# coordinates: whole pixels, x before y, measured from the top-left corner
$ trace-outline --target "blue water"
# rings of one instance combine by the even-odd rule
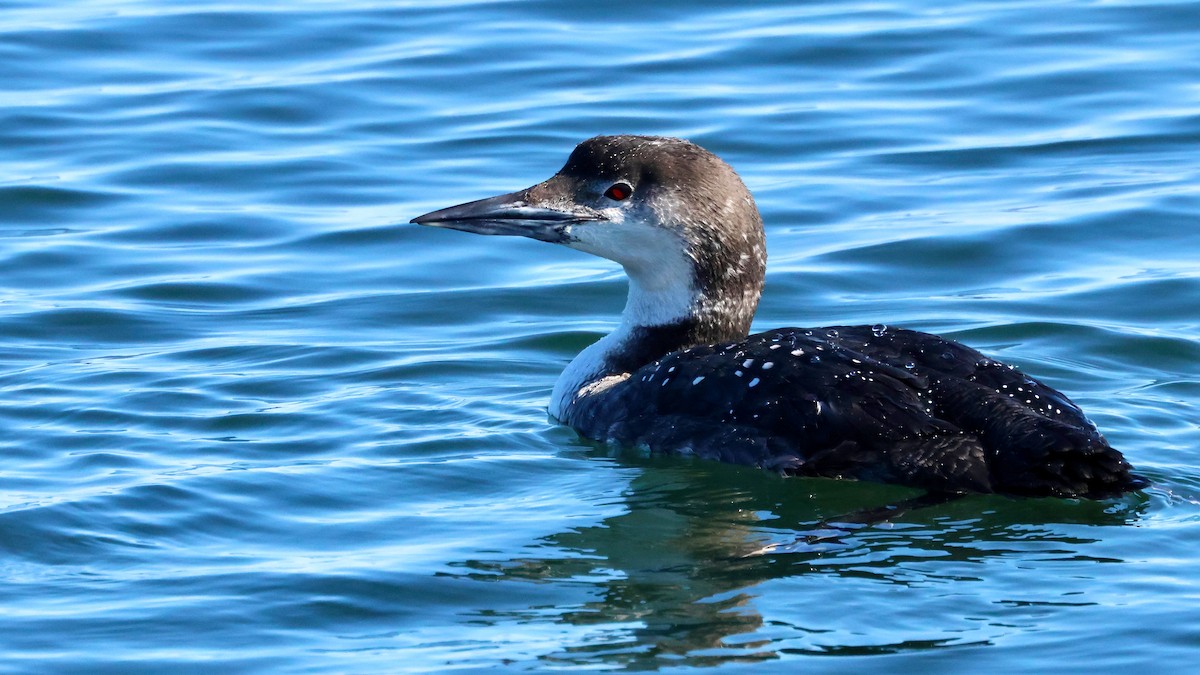
[[[28,2],[0,4],[0,672],[382,673],[498,669],[898,672],[1112,672],[1133,667],[1173,673],[1193,669],[1200,642],[1200,2],[1052,1],[724,3],[383,2]],[[423,211],[530,185],[557,169],[576,142],[599,132],[686,136],[728,159],[755,193],[767,224],[772,266],[756,327],[880,322],[945,333],[1013,363],[1072,396],[1155,487],[1109,502],[976,496],[808,544],[827,518],[912,496],[905,488],[818,480],[787,480],[747,468],[634,455],[591,446],[548,420],[544,409],[555,377],[574,353],[616,325],[625,283],[613,264],[536,242],[485,238],[405,224]]]

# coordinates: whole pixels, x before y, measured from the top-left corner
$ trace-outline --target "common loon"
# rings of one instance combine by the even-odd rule
[[[762,222],[753,198],[734,170],[717,156],[684,139],[623,135],[594,137],[576,146],[563,168],[548,180],[523,190],[442,209],[414,218],[413,223],[493,235],[517,235],[565,246],[618,262],[629,277],[628,297],[619,328],[582,351],[556,380],[548,413],[590,439],[762,467],[792,475],[860,479],[903,484],[936,493],[991,492],[1025,496],[1106,497],[1147,486],[1076,405],[1059,392],[968,347],[935,335],[882,325],[779,329],[747,336],[765,279],[766,251]]]

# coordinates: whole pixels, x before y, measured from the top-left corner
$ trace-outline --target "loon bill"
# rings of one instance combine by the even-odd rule
[[[578,145],[557,175],[527,189],[439,210],[414,218],[413,223],[484,234],[517,235],[562,245],[618,262],[629,277],[628,299],[618,329],[579,353],[557,380],[549,406],[550,414],[590,439],[761,467],[793,475],[861,479],[902,484],[938,492],[994,492],[1014,495],[1106,497],[1147,486],[1074,403],[1059,392],[964,345],[935,335],[881,325],[779,329],[748,336],[764,281],[766,253],[762,221],[751,194],[730,166],[699,146],[679,138],[624,136],[597,136]]]

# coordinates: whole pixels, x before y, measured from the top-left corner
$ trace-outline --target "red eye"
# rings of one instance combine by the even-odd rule
[[[628,198],[632,193],[632,188],[629,184],[622,182],[618,182],[609,187],[604,194],[606,197],[615,201],[622,201]]]

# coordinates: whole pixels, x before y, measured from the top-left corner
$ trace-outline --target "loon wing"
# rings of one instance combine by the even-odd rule
[[[672,353],[636,371],[607,395],[581,407],[572,425],[591,438],[645,446],[656,452],[686,454],[779,470],[788,474],[854,478],[901,483],[933,490],[1100,496],[1128,488],[1128,467],[1075,405],[1059,392],[956,342],[918,331],[860,326],[813,329],[786,328],[753,335],[743,341],[694,347]]]

